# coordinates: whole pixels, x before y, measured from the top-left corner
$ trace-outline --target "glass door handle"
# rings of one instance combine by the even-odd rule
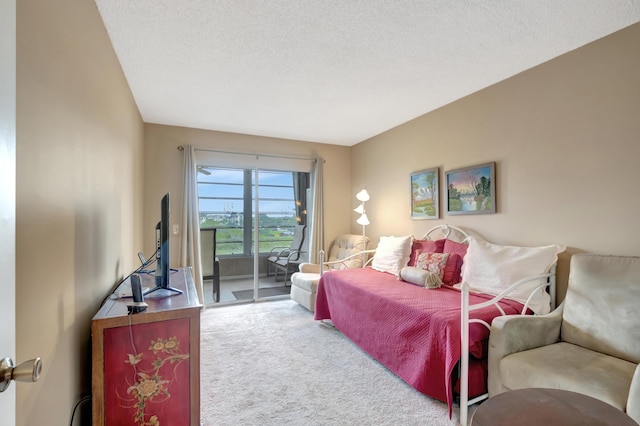
[[[5,358],[0,361],[0,392],[5,391],[9,386],[12,380],[24,382],[37,382],[40,376],[42,368],[41,358],[38,357],[24,362],[17,366],[15,366],[11,358]]]

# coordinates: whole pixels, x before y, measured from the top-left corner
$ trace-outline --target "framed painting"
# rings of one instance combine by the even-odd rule
[[[410,173],[411,195],[411,219],[439,219],[439,168],[436,167],[428,169]]]
[[[490,214],[496,212],[495,182],[495,161],[483,164],[447,171],[445,174],[446,178],[447,194],[447,214],[451,215],[472,214]]]

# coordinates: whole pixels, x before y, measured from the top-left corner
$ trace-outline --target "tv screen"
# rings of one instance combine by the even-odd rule
[[[162,197],[160,209],[161,213],[160,221],[156,227],[156,257],[157,263],[155,273],[155,287],[147,291],[145,295],[155,292],[159,290],[163,290],[160,294],[166,295],[181,294],[181,290],[173,288],[170,285],[170,243],[170,194],[168,193]]]

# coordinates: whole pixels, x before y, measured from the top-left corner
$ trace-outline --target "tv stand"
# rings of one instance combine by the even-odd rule
[[[133,302],[131,298],[108,298],[93,318],[91,323],[92,345],[92,390],[93,426],[105,426],[148,423],[153,416],[162,425],[200,426],[200,314],[202,306],[198,299],[190,268],[180,268],[172,277],[172,285],[181,293],[166,297],[160,297],[160,291],[145,300],[149,306],[144,312],[128,314],[127,305]],[[166,393],[161,392],[156,395],[144,395],[139,391],[155,380],[165,388]],[[149,287],[155,284],[153,276],[141,274],[142,287]],[[116,289],[116,293],[129,283],[128,278]]]
[[[144,292],[143,295],[146,296],[159,290],[167,290],[159,294],[159,297],[166,297],[171,296],[177,294],[181,294],[184,292],[179,289],[171,287],[169,284],[170,274],[178,271],[178,269],[173,269],[169,268],[169,277],[167,277],[167,286],[158,285],[156,280],[156,286]]]
[[[150,289],[145,292],[144,291],[144,296],[146,296],[150,294],[159,290],[165,290],[169,292],[169,294],[165,294],[167,293],[166,291],[164,295],[169,296],[173,295],[170,293],[172,292],[176,294],[183,294],[183,291],[169,286],[165,287],[161,286],[157,286],[155,287]]]

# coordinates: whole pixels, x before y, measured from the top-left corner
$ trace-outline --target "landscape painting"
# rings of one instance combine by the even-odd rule
[[[482,214],[495,213],[496,209],[495,196],[495,163],[491,162],[485,164],[448,171],[446,173],[447,197],[447,213],[452,215],[457,214]]]
[[[439,168],[436,167],[412,173],[410,174],[411,188],[411,219],[439,219]]]

